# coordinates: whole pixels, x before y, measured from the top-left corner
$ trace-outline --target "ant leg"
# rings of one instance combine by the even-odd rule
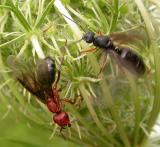
[[[44,33],[45,33],[54,26],[53,25],[51,22],[49,25],[48,23],[48,26],[41,31]]]
[[[55,82],[55,87],[57,87],[57,85],[60,79],[61,73],[61,67],[62,69],[61,65],[62,65],[64,61],[64,57],[63,56],[60,64],[60,68],[59,66],[60,69],[58,70],[58,74],[57,78]]]
[[[63,88],[58,88],[57,91],[60,92],[61,92]]]
[[[60,48],[60,49],[62,53],[63,56],[64,52],[66,52],[68,47],[67,42],[68,42],[66,38],[65,41],[64,46]]]
[[[110,52],[111,58],[112,56],[114,60],[117,64],[116,68],[117,66],[116,70],[116,74],[118,74],[120,71],[120,73],[124,73],[125,72],[122,64],[120,59],[119,59],[117,54],[114,52]]]
[[[87,52],[91,52],[96,50],[96,48],[90,48],[85,50],[84,50],[80,52],[81,55],[87,53]]]
[[[60,133],[62,133],[62,130],[66,128],[62,127],[60,129]]]
[[[69,99],[65,98],[66,99],[61,99],[61,101],[69,103],[76,106],[76,107],[80,108],[80,104],[82,103],[83,99],[81,95],[79,95],[73,99]],[[79,99],[78,100],[78,98],[79,98]]]
[[[61,72],[62,71],[58,70],[58,74],[57,78],[55,82],[55,87],[57,87],[57,85],[60,79]]]
[[[98,78],[99,76],[102,72],[103,71],[105,66],[107,63],[107,54],[105,53],[103,54],[102,55],[100,61],[100,70],[98,74]]]
[[[82,96],[78,96],[81,97],[76,101],[78,101],[76,105],[75,104],[76,107],[80,108],[81,105],[83,101],[83,97]]]
[[[62,91],[62,89],[66,88],[68,83],[69,82],[66,82],[63,87],[58,88],[57,91],[60,92]]]
[[[67,47],[67,42],[68,42],[66,38],[65,42],[65,46],[64,44],[65,48]]]
[[[103,31],[98,30],[97,33],[98,34],[101,36],[103,36],[105,35],[101,32]]]
[[[63,129],[66,129],[63,127],[60,128],[60,133],[64,140],[66,140],[66,138],[62,132]]]
[[[74,98],[73,100],[65,98],[66,99],[62,99],[60,100],[68,103],[69,103],[73,105],[77,102],[76,101]]]

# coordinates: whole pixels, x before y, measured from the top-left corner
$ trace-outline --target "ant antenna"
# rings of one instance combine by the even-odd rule
[[[85,32],[87,31],[78,23],[71,18],[70,18],[64,14],[60,12],[61,14],[62,15],[73,22],[79,25],[81,29]]]

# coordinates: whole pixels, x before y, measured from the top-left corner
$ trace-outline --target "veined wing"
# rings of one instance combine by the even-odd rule
[[[50,92],[52,89],[52,83],[54,82],[55,76],[54,69],[55,71],[53,64],[52,66],[48,66],[50,65],[49,62],[50,61],[47,57],[47,63],[45,59],[41,61],[37,62],[37,64],[34,64],[36,63],[30,61],[30,62],[25,63],[22,61],[15,58],[17,57],[10,55],[7,60],[8,64],[13,71],[13,73],[17,80],[30,92],[34,95],[40,100],[44,103],[46,103],[46,99],[50,93]],[[52,73],[54,75],[51,77]]]

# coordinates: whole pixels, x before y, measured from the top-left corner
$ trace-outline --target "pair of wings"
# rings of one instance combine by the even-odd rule
[[[24,87],[30,92],[34,95],[41,101],[44,103],[46,103],[46,101],[47,97],[51,94],[52,90],[52,85],[55,80],[55,77],[56,69],[54,60],[50,57],[45,57],[47,58],[40,60],[36,60],[38,61],[34,62],[31,60],[27,62],[25,62],[21,59],[17,59],[15,56],[11,55],[7,58],[7,62],[13,73],[15,77],[23,87]]]
[[[131,73],[136,76],[140,76],[144,74],[146,70],[146,67],[144,62],[143,61],[142,57],[135,52],[129,48],[120,48],[120,52],[122,53],[118,53],[116,52],[111,50],[109,54],[109,55],[115,59],[119,66],[120,65],[122,67],[123,67],[129,71]]]

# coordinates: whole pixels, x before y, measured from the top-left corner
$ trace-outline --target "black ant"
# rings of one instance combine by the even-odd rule
[[[141,56],[139,55],[134,51],[129,48],[120,48],[114,45],[113,41],[112,41],[110,36],[108,35],[103,36],[102,34],[96,36],[95,33],[90,31],[90,32],[85,33],[81,39],[76,42],[83,40],[87,43],[93,43],[94,46],[99,48],[103,50],[110,55],[115,57],[116,60],[117,58],[117,63],[125,68],[130,72],[135,75],[142,75],[145,73],[146,69],[145,63],[144,62]],[[80,52],[83,53],[91,51],[93,51],[96,49],[94,48]],[[61,14],[70,20],[76,23],[76,22],[64,14]],[[81,25],[79,26],[84,30]],[[101,70],[100,73],[102,70],[101,68]]]
[[[109,36],[103,36],[101,35],[97,36],[96,37],[94,32],[88,32],[81,38],[88,43],[93,43],[94,46],[99,48],[105,51],[105,52],[115,56],[118,60],[119,63],[129,71],[134,74],[139,75],[143,75],[145,73],[146,69],[145,65],[143,61],[142,57],[135,52],[129,48],[119,48],[115,46]]]

